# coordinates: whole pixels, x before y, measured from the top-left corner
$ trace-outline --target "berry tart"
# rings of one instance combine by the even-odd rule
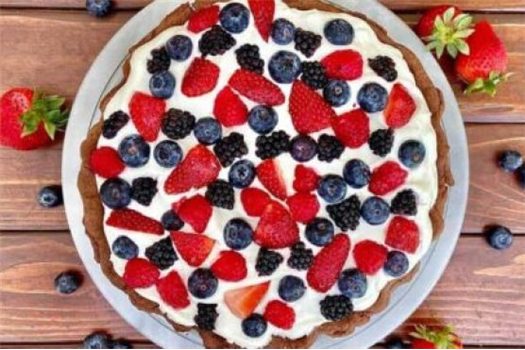
[[[410,279],[433,239],[441,232],[447,189],[453,182],[448,164],[448,146],[441,125],[443,103],[440,92],[434,87],[421,64],[411,52],[391,40],[382,28],[361,14],[349,12],[317,0],[240,0],[223,2],[198,1],[182,5],[166,17],[155,30],[131,49],[123,69],[125,78],[102,101],[103,119],[91,130],[82,147],[83,166],[78,180],[84,203],[85,223],[96,257],[107,277],[127,294],[138,309],[165,316],[177,331],[197,330],[208,348],[306,348],[322,333],[332,336],[346,336],[386,306],[394,286]]]

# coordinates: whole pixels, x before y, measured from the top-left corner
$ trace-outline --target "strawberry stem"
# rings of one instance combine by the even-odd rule
[[[496,95],[498,85],[508,80],[509,77],[513,75],[513,73],[507,73],[491,72],[487,79],[479,78],[472,83],[468,85],[464,92],[467,95],[475,93],[485,93],[493,97]]]
[[[68,120],[69,112],[63,109],[65,98],[56,95],[50,96],[45,96],[41,91],[35,91],[31,107],[24,113],[20,117],[20,121],[23,127],[22,133],[22,137],[30,135],[37,131],[41,123],[42,123],[46,132],[51,139],[54,139],[56,132],[64,130]]]
[[[460,14],[455,17],[455,10],[452,6],[441,16],[437,16],[434,23],[434,30],[431,36],[424,38],[428,43],[426,48],[430,51],[435,50],[437,57],[440,58],[446,50],[449,55],[454,58],[460,53],[466,55],[470,55],[470,49],[465,39],[469,37],[474,31],[472,28],[472,17],[466,14]]]

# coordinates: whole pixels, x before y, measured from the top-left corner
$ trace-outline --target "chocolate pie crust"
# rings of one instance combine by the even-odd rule
[[[200,330],[196,327],[187,327],[174,322],[161,312],[158,304],[141,296],[133,289],[126,286],[121,277],[116,272],[110,259],[111,251],[103,227],[104,212],[95,178],[89,167],[89,158],[91,153],[97,146],[102,129],[103,119],[101,119],[90,131],[81,148],[82,166],[79,174],[78,185],[82,197],[84,210],[84,225],[93,247],[95,259],[111,282],[126,293],[135,307],[146,312],[164,316],[177,332],[184,332],[195,328],[200,335],[206,348],[240,348],[213,332]],[[349,11],[319,0],[283,0],[288,6],[301,10],[317,9],[325,12],[346,13],[364,20],[372,27],[381,42],[395,47],[401,51],[415,78],[417,86],[422,92],[432,114],[432,124],[437,137],[437,148],[438,194],[436,202],[429,214],[433,225],[433,239],[436,239],[443,230],[445,205],[449,186],[454,185],[449,163],[449,146],[441,123],[444,107],[443,95],[433,84],[416,56],[405,47],[394,42],[383,28],[362,14]],[[411,280],[416,273],[419,265],[402,278],[388,283],[373,306],[364,311],[355,312],[343,320],[328,322],[317,327],[308,335],[298,339],[291,339],[274,336],[266,348],[297,349],[310,347],[321,333],[333,337],[342,337],[351,334],[355,328],[368,322],[373,315],[385,309],[389,303],[390,295],[396,287]],[[123,67],[124,77],[120,84],[110,91],[103,99],[100,107],[103,113],[108,103],[114,95],[126,82],[131,69],[130,59],[135,50],[151,40],[170,27],[182,25],[186,22],[193,11],[220,1],[197,0],[189,4],[183,4],[171,13],[150,33],[130,49]]]

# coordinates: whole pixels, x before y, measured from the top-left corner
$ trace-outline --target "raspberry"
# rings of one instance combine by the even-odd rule
[[[395,162],[391,161],[387,161],[373,171],[368,188],[373,194],[381,196],[393,191],[399,187],[403,185],[408,175],[408,172],[400,167],[400,165]]]
[[[269,302],[265,309],[264,316],[265,319],[276,327],[282,329],[291,329],[295,322],[295,314],[294,309],[282,302],[277,300],[274,300]]]
[[[309,193],[298,193],[288,198],[286,202],[288,205],[294,220],[301,223],[306,224],[315,218],[320,208],[317,196]]]
[[[319,177],[316,172],[312,169],[302,165],[298,165],[295,169],[295,178],[293,184],[293,188],[298,192],[311,192],[316,190],[318,186]]]
[[[235,282],[240,281],[246,278],[247,273],[246,262],[244,258],[240,253],[233,251],[225,251],[220,253],[219,258],[215,261],[211,267],[211,270],[216,277],[222,280],[230,282]]]
[[[383,266],[387,258],[388,251],[387,248],[373,241],[369,240],[365,240],[358,243],[354,248],[353,254],[357,267],[365,274],[369,275],[373,275],[377,273]]]
[[[418,226],[415,222],[400,216],[396,216],[391,221],[387,229],[385,243],[391,247],[412,254],[416,252],[420,243],[420,235]]]
[[[95,174],[100,176],[104,178],[110,178],[117,177],[125,169],[125,165],[122,162],[117,151],[109,147],[102,147],[95,150],[91,153],[90,160],[90,168]]]
[[[368,141],[370,132],[370,122],[368,117],[364,111],[360,109],[356,109],[340,116],[332,119],[332,124],[336,137],[347,147],[354,149],[358,148],[365,144]]]
[[[156,282],[160,276],[160,272],[155,265],[154,265],[147,260],[140,258],[135,258],[130,260],[126,263],[123,280],[126,285],[131,288],[147,288],[153,286]]]

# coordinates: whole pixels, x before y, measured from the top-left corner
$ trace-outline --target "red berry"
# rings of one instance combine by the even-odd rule
[[[217,5],[213,5],[211,6],[202,8],[192,13],[188,20],[188,29],[190,32],[197,33],[201,32],[208,28],[212,27],[214,25],[218,22],[219,18],[220,7]]]
[[[274,18],[275,10],[275,0],[248,0],[249,7],[254,17],[255,25],[263,39],[268,42],[271,31]]]
[[[298,192],[311,192],[316,190],[318,186],[319,179],[320,179],[316,172],[311,168],[302,165],[298,165],[295,169],[295,179],[293,183],[293,188]]]
[[[213,211],[212,207],[206,199],[201,195],[196,195],[190,198],[189,198],[182,203],[177,213],[181,219],[186,223],[190,225],[196,232],[201,233],[205,230],[211,217]]]
[[[365,274],[369,275],[373,275],[379,271],[383,266],[387,258],[388,250],[387,248],[373,241],[369,240],[365,240],[358,243],[354,248],[353,253],[357,268]]]
[[[233,251],[225,251],[221,252],[219,258],[215,261],[211,267],[212,271],[217,278],[229,282],[235,282],[240,281],[247,277],[247,273],[246,262],[243,256],[237,252]]]
[[[434,25],[436,20],[438,16],[442,16],[449,8],[453,7],[455,12],[454,17],[461,14],[461,10],[455,6],[447,5],[442,5],[434,7],[427,10],[420,19],[415,29],[415,30],[419,37],[423,39],[432,35],[434,31]]]
[[[339,117],[332,118],[332,127],[336,136],[345,146],[353,149],[358,148],[365,144],[368,141],[370,132],[370,123],[369,118],[364,111],[360,109],[354,110],[344,114]]]
[[[337,116],[331,107],[322,97],[322,96],[312,89],[302,81],[298,80],[293,83],[290,99],[289,109],[293,124],[296,130],[302,134],[308,134],[320,131],[329,127],[331,118]]]
[[[416,109],[416,103],[405,88],[400,84],[396,82],[391,92],[384,113],[387,125],[394,129],[403,127],[410,121]]]
[[[421,339],[416,339],[411,342],[411,349],[437,349],[436,346],[436,345],[429,341]]]
[[[359,53],[350,49],[337,51],[325,57],[320,63],[325,67],[327,76],[332,79],[350,80],[354,80],[362,76],[363,72],[363,59]]]
[[[341,233],[336,235],[330,243],[326,246],[316,255],[310,268],[307,273],[307,280],[309,285],[315,290],[322,293],[326,293],[336,282],[341,271],[348,257],[350,249],[350,238],[345,234]]]
[[[148,142],[152,142],[156,140],[160,131],[162,122],[166,107],[165,101],[137,91],[133,96],[129,104],[129,108],[132,120],[140,135]]]
[[[260,219],[254,234],[254,241],[262,247],[272,249],[286,248],[296,243],[299,239],[299,230],[297,225],[286,208],[279,203],[276,202],[272,202],[267,205]]]
[[[215,88],[219,77],[220,71],[219,67],[212,62],[203,58],[195,58],[186,72],[183,78],[181,90],[183,94],[189,97],[195,97],[203,95],[211,91]]]
[[[248,109],[242,100],[229,87],[225,87],[216,97],[214,108],[214,116],[223,126],[228,127],[243,125],[247,121]]]
[[[161,223],[155,220],[145,216],[138,212],[134,210],[130,209],[121,209],[117,210],[113,210],[110,215],[106,222],[107,225],[123,229],[142,233],[146,233],[158,235],[162,235],[164,233],[164,229]]]
[[[417,224],[413,221],[400,216],[396,216],[391,221],[388,227],[385,242],[390,247],[413,254],[417,251],[420,243],[420,233]]]
[[[308,193],[297,193],[287,199],[287,203],[291,212],[292,216],[294,220],[301,223],[306,224],[315,218],[320,208],[320,206],[316,195]]]
[[[399,164],[393,161],[387,161],[380,166],[374,169],[368,187],[369,191],[376,195],[382,196],[387,194],[395,190],[404,184],[405,181],[408,176],[408,172],[402,168]]]
[[[273,159],[268,159],[259,164],[256,170],[257,176],[259,180],[268,191],[276,197],[283,200],[287,198],[287,190],[281,170],[277,162]]]
[[[190,301],[188,297],[188,293],[185,285],[179,274],[175,271],[171,271],[167,276],[159,280],[156,284],[156,288],[162,300],[175,309],[183,309],[190,305]]]
[[[95,174],[100,176],[104,178],[111,178],[116,177],[125,170],[125,166],[122,162],[117,151],[110,147],[100,147],[92,152],[90,158],[90,168]]]
[[[125,270],[123,276],[123,280],[126,285],[131,288],[147,288],[152,286],[156,283],[160,276],[160,272],[157,267],[145,259],[139,258],[135,258],[130,260],[126,263]]]
[[[261,75],[254,72],[242,69],[238,69],[232,76],[229,81],[229,85],[239,93],[249,99],[255,102],[269,106],[274,106],[283,104],[285,101],[285,96],[278,86]]]
[[[171,237],[178,252],[182,259],[189,265],[193,267],[198,267],[204,262],[211,252],[214,246],[215,242],[214,240],[204,235],[180,232],[172,232]]]
[[[264,317],[267,321],[273,325],[278,328],[287,330],[292,328],[295,322],[295,313],[293,308],[278,300],[273,300],[268,303],[264,312]]]
[[[271,198],[267,193],[262,190],[255,188],[246,188],[241,191],[241,200],[244,209],[248,216],[260,217],[263,213],[267,205],[271,202]]]

